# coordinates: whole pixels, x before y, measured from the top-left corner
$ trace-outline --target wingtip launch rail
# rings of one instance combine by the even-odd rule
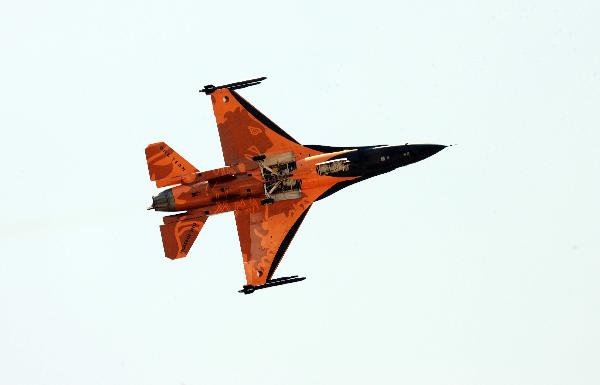
[[[278,286],[297,282],[302,281],[306,279],[306,277],[301,277],[294,275],[295,276],[283,277],[267,280],[266,284],[258,285],[244,285],[242,289],[237,292],[245,294],[250,294],[257,290],[263,289],[265,288]]]
[[[206,85],[198,92],[202,92],[208,95],[212,94],[215,90],[226,88],[230,90],[235,90],[244,88],[260,84],[263,81],[268,78],[264,77],[253,79],[217,86],[211,85],[213,84]]]

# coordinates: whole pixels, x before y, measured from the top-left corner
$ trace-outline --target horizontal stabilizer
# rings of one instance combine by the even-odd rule
[[[148,145],[145,150],[150,179],[156,182],[157,187],[163,187],[181,183],[182,179],[189,178],[193,178],[198,171],[195,167],[164,142],[159,142]]]
[[[160,226],[160,230],[164,248],[165,256],[170,259],[176,259],[185,257],[191,248],[194,242],[206,221],[208,216],[197,216],[185,214],[178,214],[180,215],[167,216],[163,218],[165,224]]]

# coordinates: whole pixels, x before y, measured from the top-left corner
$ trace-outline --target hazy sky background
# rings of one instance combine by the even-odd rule
[[[2,176],[0,230],[0,383],[14,385],[227,384],[600,384],[600,244],[599,237],[600,4],[593,1],[424,1],[418,2],[104,1],[0,1],[0,115]],[[209,218],[187,259],[173,262],[164,258],[158,226],[162,215],[144,210],[157,191],[148,178],[143,148],[150,142],[165,141],[201,170],[223,166],[216,126],[209,99],[197,91],[205,84],[219,84],[267,75],[267,82],[239,92],[299,141],[307,144],[352,145],[422,143],[459,144],[419,163],[353,186],[313,206],[281,264],[276,275],[306,275],[306,281],[245,296],[238,293],[245,277],[232,213]]]

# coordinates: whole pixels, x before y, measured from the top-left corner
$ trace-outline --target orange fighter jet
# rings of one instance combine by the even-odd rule
[[[273,278],[274,273],[292,239],[313,203],[357,182],[424,159],[442,150],[446,146],[426,144],[391,146],[335,147],[316,145],[302,145],[245,100],[234,90],[258,84],[266,77],[219,86],[207,85],[201,91],[210,96],[216,120],[226,167],[208,171],[200,171],[164,142],[151,144],[145,149],[150,178],[159,187],[173,186],[152,197],[151,210],[180,213],[163,217],[164,224],[160,226],[165,255],[172,260],[186,256],[209,216],[234,211],[247,283],[240,291],[248,295],[258,289],[300,281],[305,278],[296,276]]]

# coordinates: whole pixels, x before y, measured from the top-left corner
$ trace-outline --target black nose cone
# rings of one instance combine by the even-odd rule
[[[437,153],[447,147],[447,146],[443,145],[431,144],[424,144],[426,145],[421,145],[418,151],[420,154],[421,160],[429,157]]]
[[[432,144],[415,144],[413,145],[398,146],[398,150],[402,155],[403,165],[406,165],[418,162],[427,158],[437,153],[447,146],[442,145]]]

